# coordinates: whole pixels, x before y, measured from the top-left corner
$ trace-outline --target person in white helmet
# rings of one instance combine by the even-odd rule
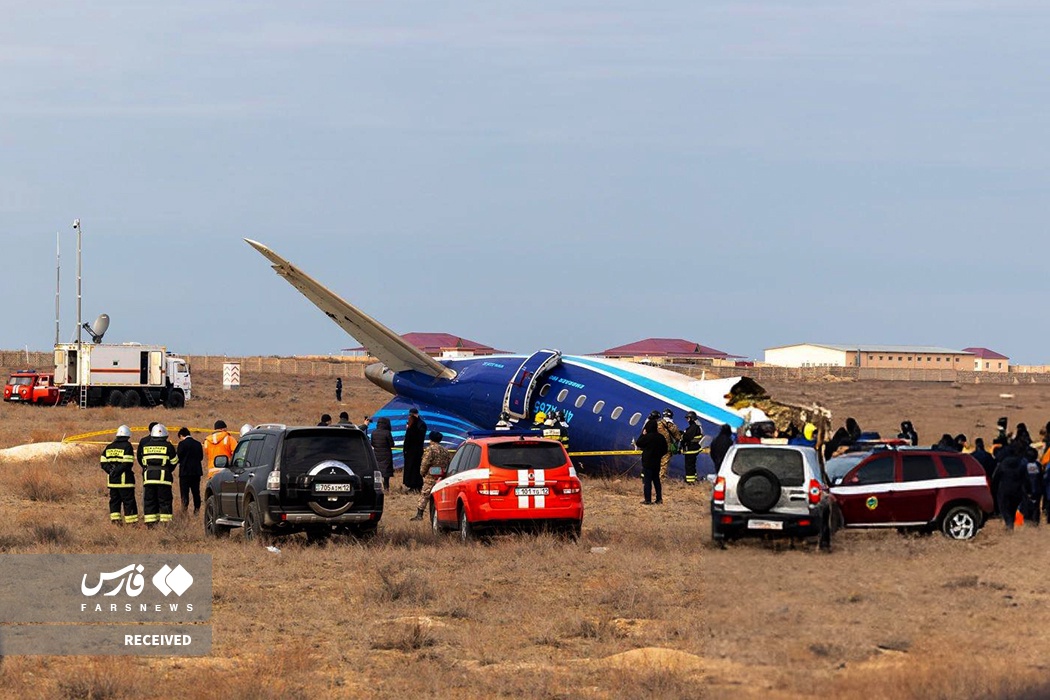
[[[253,425],[247,424],[242,425],[240,430],[239,437],[243,437],[245,435],[253,429]]]
[[[150,436],[139,442],[139,459],[143,472],[144,496],[144,520],[148,528],[154,527],[158,522],[168,524],[172,519],[172,504],[173,498],[172,489],[174,468],[178,466],[178,458],[176,449],[169,440],[166,426],[158,423],[151,428]]]
[[[121,425],[116,432],[116,439],[103,450],[100,460],[100,467],[108,474],[107,483],[109,494],[110,521],[115,524],[121,524],[121,510],[123,505],[123,522],[129,524],[138,523],[138,513],[135,492],[135,479],[134,475],[135,453],[130,440],[132,434],[128,425]]]

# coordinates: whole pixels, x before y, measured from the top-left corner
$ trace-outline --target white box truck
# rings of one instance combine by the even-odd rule
[[[129,344],[64,343],[55,346],[55,383],[62,388],[62,401],[79,403],[82,407],[105,406],[122,407],[153,406],[182,407],[191,397],[191,383],[190,368],[186,360],[167,353],[165,346]]]

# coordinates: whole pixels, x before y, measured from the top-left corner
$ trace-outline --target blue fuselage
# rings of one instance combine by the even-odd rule
[[[531,417],[538,411],[562,410],[569,426],[569,451],[586,472],[628,472],[639,468],[639,455],[617,453],[634,451],[633,440],[640,435],[644,419],[654,410],[673,409],[680,429],[687,425],[683,415],[691,409],[699,415],[705,435],[714,435],[725,422],[735,429],[744,422],[737,412],[704,400],[689,391],[690,379],[677,373],[592,357],[563,356],[560,363],[537,379],[530,403],[529,417],[518,424],[523,428],[531,427]],[[471,432],[492,430],[498,420],[507,388],[526,356],[499,356],[441,361],[458,374],[454,380],[438,379],[413,371],[393,374],[392,387],[397,397],[375,415],[390,417],[398,446],[402,441],[408,408],[417,407],[431,430],[441,431],[448,447],[456,446]],[[684,468],[679,456],[672,461],[672,473],[680,473]],[[710,471],[710,461],[703,455],[699,464],[701,471]]]

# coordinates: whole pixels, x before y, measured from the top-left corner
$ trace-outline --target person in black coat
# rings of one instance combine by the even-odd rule
[[[971,456],[981,465],[985,472],[987,478],[990,484],[996,466],[996,462],[993,456],[987,452],[982,438],[976,438],[975,443],[975,449]]]
[[[728,424],[723,424],[718,434],[713,440],[710,447],[710,455],[714,463],[716,474],[719,469],[728,451],[733,444],[732,429]]]
[[[413,491],[421,491],[423,486],[423,479],[420,472],[427,432],[427,424],[419,415],[418,409],[412,408],[409,413],[403,444],[403,455],[404,459],[403,474],[403,483],[406,489]]]
[[[830,441],[827,442],[824,447],[824,453],[825,459],[829,459],[834,456],[837,450],[842,447],[854,444],[860,437],[862,431],[857,421],[853,417],[848,417],[845,422],[845,427],[841,427],[835,432]]]
[[[176,449],[179,467],[178,476],[182,508],[184,512],[188,509],[189,497],[192,492],[194,507],[194,514],[198,513],[201,505],[200,484],[203,474],[202,466],[204,457],[202,444],[192,437],[188,428],[182,427],[178,432],[179,442]]]
[[[381,416],[376,422],[376,426],[371,435],[371,443],[373,447],[379,469],[383,476],[384,490],[389,489],[389,481],[393,474],[393,460],[392,451],[394,447],[390,419]]]
[[[1015,440],[1006,447],[1006,456],[999,464],[995,476],[998,486],[998,501],[999,509],[1008,530],[1013,530],[1017,510],[1024,501],[1030,488],[1026,462],[1024,457],[1027,446],[1022,442]]]
[[[650,417],[645,423],[642,433],[636,441],[636,445],[642,452],[641,460],[642,466],[644,505],[651,505],[653,502],[651,496],[655,486],[655,504],[662,504],[662,487],[660,479],[660,466],[661,460],[668,448],[666,440],[658,430],[659,413],[656,418]]]
[[[931,447],[931,449],[939,451],[956,452],[958,449],[955,439],[949,434],[943,434],[939,442]]]

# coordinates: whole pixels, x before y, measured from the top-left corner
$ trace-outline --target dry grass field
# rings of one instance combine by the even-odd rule
[[[0,661],[0,698],[420,698],[722,698],[985,698],[1046,696],[1050,615],[1050,528],[1026,528],[1010,535],[994,522],[969,544],[887,532],[840,532],[833,554],[758,542],[736,544],[724,551],[710,547],[706,487],[666,486],[664,507],[640,507],[640,481],[589,479],[584,483],[587,512],[582,540],[577,545],[547,536],[509,536],[467,546],[430,533],[427,524],[409,522],[415,499],[391,494],[377,539],[365,545],[343,538],[317,547],[298,537],[278,543],[280,554],[233,539],[209,542],[198,518],[180,517],[166,530],[109,526],[104,478],[94,450],[82,458],[0,462],[0,553],[207,551],[214,560],[214,652],[207,658],[9,657]],[[156,419],[170,426],[208,426],[219,416],[234,427],[246,422],[315,423],[320,412],[338,413],[329,379],[259,374],[238,391],[222,392],[217,373],[195,376],[197,398],[182,412],[144,409],[43,409],[0,404],[0,448]],[[1050,388],[849,382],[770,386],[777,397],[822,402],[834,411],[836,425],[852,414],[866,428],[890,432],[903,417],[913,421],[925,443],[946,432],[991,436],[998,415],[1027,421],[1034,435],[1050,416]],[[357,422],[386,399],[363,380],[346,381],[345,408]]]

